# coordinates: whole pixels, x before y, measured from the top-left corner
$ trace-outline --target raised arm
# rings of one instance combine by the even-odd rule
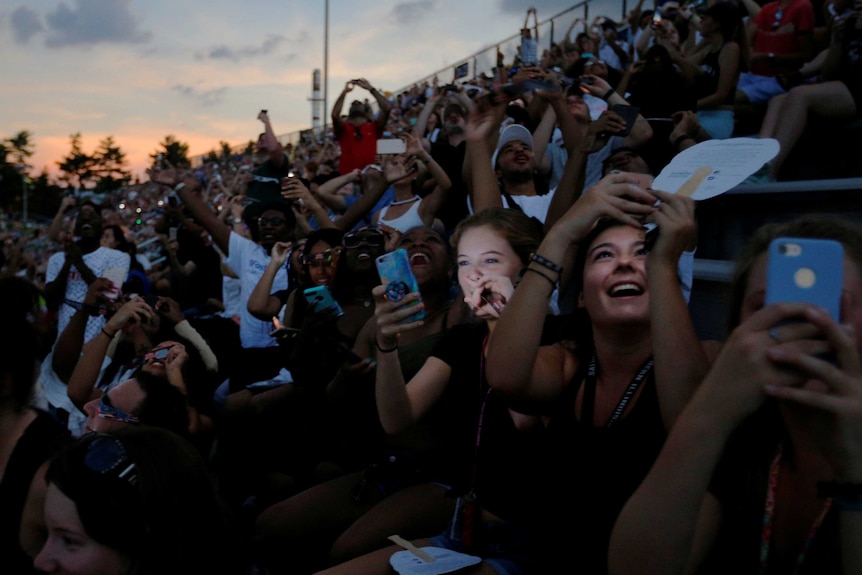
[[[492,134],[499,128],[505,108],[505,102],[489,104],[475,107],[469,114],[465,128],[466,148],[466,155],[469,159],[469,190],[472,203],[473,212],[477,213],[489,207],[503,207],[503,203],[494,171],[491,161],[492,156],[489,140]]]
[[[52,368],[61,381],[68,382],[73,371],[81,356],[81,352],[84,342],[86,328],[89,318],[100,313],[100,305],[108,300],[103,294],[113,286],[108,278],[97,278],[88,287],[87,292],[82,302],[72,302],[77,308],[64,329],[58,336],[53,350],[52,363]]]
[[[290,178],[282,182],[282,197],[286,200],[293,203],[294,206],[303,206],[308,209],[310,213],[314,215],[317,221],[319,228],[331,228],[335,227],[327,211],[323,206],[299,178]],[[304,221],[306,218],[300,218]]]
[[[121,306],[113,316],[109,319],[101,332],[84,345],[81,356],[68,381],[67,394],[74,405],[83,411],[83,406],[92,399],[102,394],[95,388],[102,365],[112,341],[123,328],[130,322],[148,322],[155,314],[151,307],[141,298],[136,298]]]
[[[391,105],[384,95],[381,93],[364,78],[361,78],[356,81],[356,84],[370,92],[378,104],[379,112],[375,121],[378,134],[382,134],[385,130],[391,111]]]
[[[292,246],[287,242],[276,242],[271,251],[271,259],[247,300],[247,310],[255,317],[263,321],[268,321],[279,312],[282,306],[281,300],[271,294],[274,279],[278,271],[285,265]]]
[[[434,189],[422,199],[419,208],[420,217],[427,225],[431,225],[451,186],[451,180],[445,171],[424,148],[418,134],[414,131],[408,143],[407,153],[412,155],[427,167],[428,173],[434,181]]]
[[[166,170],[154,165],[148,171],[151,181],[174,188],[177,194],[194,219],[208,231],[219,248],[226,256],[229,252],[230,230],[218,217],[192,190],[199,189],[200,183],[190,174],[181,175],[177,169],[170,165]]]
[[[610,571],[622,575],[641,574],[662,575],[695,572],[712,544],[720,522],[720,512],[716,499],[708,491],[713,474],[732,432],[762,405],[769,387],[800,387],[806,378],[805,373],[785,368],[770,360],[769,351],[776,343],[767,332],[782,320],[798,317],[805,306],[781,304],[764,308],[754,314],[731,334],[705,380],[677,420],[650,472],[626,504],[618,518],[611,537],[609,553]],[[800,356],[799,341],[788,341],[787,347]]]
[[[367,215],[374,207],[391,184],[392,182],[385,177],[379,177],[381,178],[372,180],[368,187],[359,198],[349,207],[345,213],[334,222],[334,226],[338,229],[343,232],[349,231]]]
[[[441,99],[441,93],[439,88],[435,88],[434,92],[431,97],[427,100],[416,121],[415,130],[419,135],[424,135],[427,127],[427,122],[431,115],[434,111]]]
[[[261,110],[258,115],[258,119],[263,123],[264,127],[263,139],[267,149],[269,161],[276,166],[280,166],[285,162],[284,150],[277,138],[272,127],[267,111]],[[220,178],[218,183],[221,183]]]
[[[691,251],[696,244],[697,234],[694,215],[695,207],[694,201],[689,198],[658,191],[652,191],[661,201],[660,207],[647,219],[657,225],[657,240],[648,255],[646,265],[647,275],[651,293],[660,295],[650,298],[650,317],[655,365],[655,378],[660,410],[666,428],[670,429],[708,371],[708,360],[699,341],[685,300],[679,284],[678,263],[683,251]]]
[[[381,285],[374,288],[375,304],[375,316],[377,320],[377,361],[375,395],[380,422],[386,432],[392,436],[409,428],[424,415],[443,393],[451,374],[451,367],[438,358],[430,357],[406,386],[398,355],[398,333],[418,326],[421,322],[402,324],[396,322],[409,316],[416,311],[405,305],[420,298],[418,293],[409,294],[399,302],[388,302],[385,298],[385,287]]]
[[[335,102],[332,109],[331,116],[333,127],[333,132],[336,137],[340,134],[343,128],[343,122],[341,118],[345,97],[346,98],[347,94],[353,90],[354,86],[353,80],[346,83],[345,87]]]
[[[61,242],[62,229],[63,223],[67,212],[76,205],[76,199],[72,196],[64,195],[61,200],[61,204],[50,225],[47,231],[48,238],[56,242]]]
[[[344,197],[336,192],[345,185],[349,183],[361,182],[361,173],[358,168],[346,174],[340,175],[325,182],[319,186],[317,193],[323,202],[332,209],[342,214],[348,207]]]

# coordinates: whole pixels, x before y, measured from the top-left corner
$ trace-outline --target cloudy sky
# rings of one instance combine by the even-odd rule
[[[239,145],[260,133],[257,111],[267,108],[278,134],[311,126],[311,70],[323,67],[324,0],[178,0],[0,0],[0,139],[26,129],[33,133],[37,151],[31,162],[38,173],[44,167],[55,170],[55,162],[69,151],[69,135],[81,131],[85,150],[90,153],[101,139],[111,134],[127,155],[134,173],[140,175],[159,142],[169,133],[188,143],[193,156],[216,148],[220,139]],[[518,32],[528,6],[535,5],[541,21],[575,4],[572,0],[538,0],[530,3],[514,0],[330,0],[329,101],[331,105],[348,79],[362,76],[379,88],[393,91]]]

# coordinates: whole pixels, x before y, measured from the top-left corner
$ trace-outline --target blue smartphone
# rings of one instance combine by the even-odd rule
[[[386,287],[387,300],[393,302],[401,301],[409,293],[419,292],[419,287],[411,268],[407,252],[402,248],[379,256],[375,261],[382,284]],[[398,323],[409,323],[423,319],[425,315],[424,308],[417,311]],[[408,304],[415,307],[420,303],[421,299]]]
[[[843,270],[844,250],[842,244],[836,241],[806,238],[781,237],[773,240],[768,249],[766,305],[778,302],[799,302],[817,305],[827,310],[834,321],[840,321],[840,307],[843,284]]]
[[[327,286],[323,285],[305,289],[303,295],[313,314],[333,319],[341,317],[344,312],[329,290]]]

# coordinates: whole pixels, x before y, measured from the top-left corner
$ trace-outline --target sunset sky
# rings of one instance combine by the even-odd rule
[[[47,166],[50,171],[69,150],[69,135],[81,131],[85,151],[91,152],[103,138],[111,134],[126,153],[134,175],[141,175],[158,143],[169,133],[189,144],[191,155],[206,153],[224,140],[237,145],[256,137],[261,127],[255,116],[262,107],[268,109],[277,134],[311,127],[311,70],[323,67],[324,0],[209,0],[205,2],[186,0],[0,0],[0,137],[9,137],[22,130],[33,132],[37,154],[30,160],[37,173]],[[516,0],[330,0],[329,95],[330,106],[350,77],[365,77],[378,88],[393,91],[518,32],[528,5],[536,6],[541,21],[575,4],[570,0],[545,0],[528,3]]]

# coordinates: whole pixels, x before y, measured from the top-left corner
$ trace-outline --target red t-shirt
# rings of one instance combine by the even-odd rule
[[[338,140],[341,153],[338,166],[340,174],[344,175],[355,169],[362,169],[366,166],[374,163],[376,155],[376,143],[379,136],[376,122],[367,122],[358,126],[344,121]]]
[[[762,7],[754,20],[757,30],[754,36],[753,52],[760,53],[789,54],[800,52],[799,35],[803,33],[812,33],[815,25],[815,14],[810,0],[795,0],[782,10],[776,1],[770,2]],[[773,76],[778,73],[792,70],[777,69],[767,62],[752,64],[751,73],[767,76]]]

